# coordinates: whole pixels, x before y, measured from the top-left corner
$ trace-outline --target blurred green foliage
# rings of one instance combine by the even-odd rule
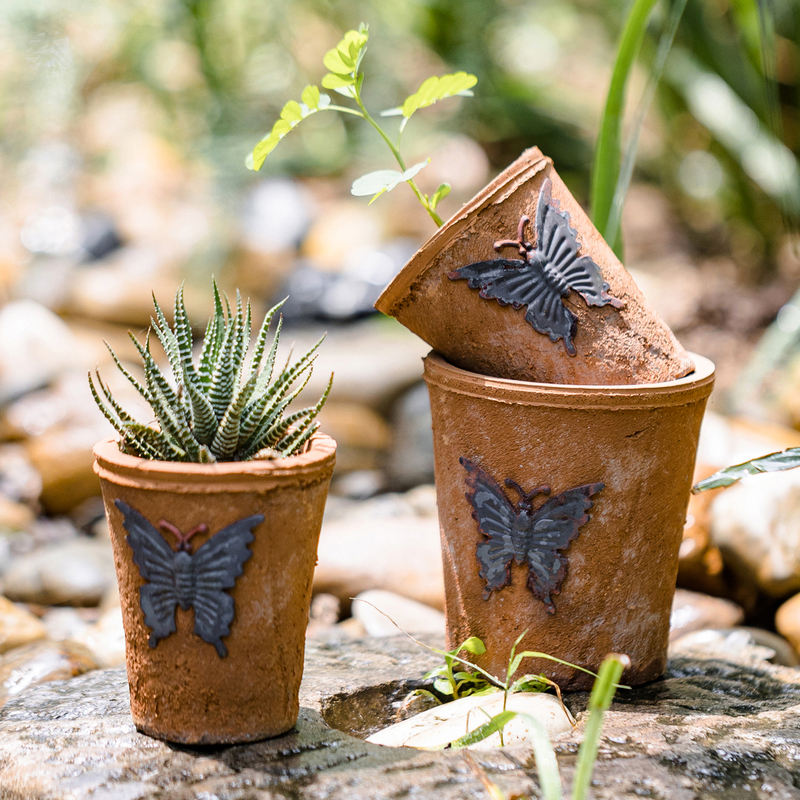
[[[0,153],[8,163],[18,163],[33,144],[64,139],[81,151],[87,169],[102,169],[102,153],[94,152],[81,127],[86,108],[101,95],[135,84],[161,108],[158,132],[191,158],[212,164],[217,181],[233,190],[257,179],[242,168],[241,155],[276,120],[287,97],[298,96],[306,84],[319,82],[319,63],[343,32],[364,20],[381,46],[369,50],[370,106],[389,109],[415,90],[427,76],[461,69],[479,76],[475,99],[434,108],[408,135],[407,148],[425,150],[426,140],[442,131],[457,131],[479,141],[497,170],[535,143],[549,156],[580,199],[587,199],[590,165],[616,44],[628,4],[622,0],[342,0],[75,0],[5,0],[0,7]],[[727,247],[746,267],[763,268],[785,229],[786,218],[800,215],[800,0],[689,0],[653,109],[647,118],[637,165],[639,178],[657,183],[672,196],[701,250]],[[380,141],[369,131],[333,115],[316,115],[271,158],[267,171],[325,175],[344,171],[355,157],[359,169],[379,163]],[[627,105],[631,117],[670,5],[661,0],[645,36]],[[763,55],[775,63],[773,103],[762,69]]]

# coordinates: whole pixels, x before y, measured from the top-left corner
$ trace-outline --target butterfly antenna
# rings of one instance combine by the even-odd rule
[[[190,552],[189,540],[195,535],[199,533],[207,533],[208,529],[207,525],[201,524],[192,529],[184,535],[178,527],[163,519],[158,522],[158,526],[163,532],[172,534],[178,540],[176,552]]]
[[[524,227],[531,222],[530,217],[523,215],[520,220],[518,227],[518,235],[516,240],[499,240],[494,243],[494,249],[498,251],[503,248],[512,246],[517,247],[521,256],[526,256],[529,251],[533,249],[533,245],[524,239]]]
[[[551,488],[547,485],[542,485],[535,488],[530,492],[525,492],[519,484],[511,479],[506,479],[505,484],[516,491],[520,497],[520,507],[529,510],[532,508],[532,502],[535,497],[540,494],[550,494]]]

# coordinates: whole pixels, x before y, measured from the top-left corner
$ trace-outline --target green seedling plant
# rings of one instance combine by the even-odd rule
[[[257,335],[248,366],[246,362],[250,345],[252,311],[249,302],[244,306],[237,290],[235,313],[213,281],[214,311],[207,325],[198,361],[194,361],[192,328],[186,310],[182,285],[176,293],[172,328],[154,296],[155,315],[143,343],[129,333],[143,363],[144,384],[132,375],[106,342],[116,366],[150,406],[158,426],[146,425],[133,418],[116,400],[97,372],[88,378],[92,394],[102,412],[120,436],[120,448],[126,453],[153,460],[207,463],[281,458],[302,452],[318,427],[317,417],[331,390],[333,375],[317,404],[289,413],[289,406],[306,386],[312,374],[314,359],[324,337],[293,364],[288,363],[277,375],[273,375],[283,318],[279,319],[269,350],[267,346],[271,322],[284,303],[279,303],[267,313]],[[151,351],[150,338],[154,331],[167,356],[175,383],[170,382],[157,364]]]
[[[476,76],[462,72],[430,77],[399,106],[382,112],[383,117],[401,117],[395,142],[365,106],[362,93],[365,75],[362,66],[369,38],[368,27],[362,23],[358,30],[349,30],[339,43],[324,56],[323,64],[329,70],[320,81],[323,88],[331,90],[348,99],[353,105],[341,105],[332,103],[330,95],[322,93],[317,85],[307,85],[301,95],[300,102],[293,100],[286,103],[269,133],[254,148],[245,161],[249,169],[260,170],[266,158],[286,135],[305,119],[318,112],[332,111],[359,117],[371,125],[387,145],[400,170],[388,169],[371,172],[357,179],[350,189],[354,196],[371,196],[370,204],[402,183],[407,183],[436,225],[441,226],[443,221],[436,211],[439,202],[450,193],[450,185],[443,182],[431,196],[421,191],[415,180],[416,175],[429,163],[430,159],[408,167],[400,151],[403,130],[415,112],[450,97],[472,95],[471,89],[477,82]]]
[[[616,692],[623,672],[630,662],[626,655],[610,654],[603,661],[593,686],[589,702],[589,713],[583,740],[579,748],[576,769],[573,780],[571,800],[586,800],[597,757],[604,719]],[[562,781],[554,748],[544,728],[539,721],[529,715],[505,710],[481,727],[486,730],[477,729],[458,741],[460,748],[475,743],[485,737],[501,730],[515,715],[525,719],[531,727],[531,738],[540,786],[544,800],[563,800]],[[509,798],[491,781],[485,773],[467,754],[468,761],[493,800],[531,800],[526,795]]]

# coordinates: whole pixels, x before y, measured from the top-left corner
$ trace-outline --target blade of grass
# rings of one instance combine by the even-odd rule
[[[611,654],[605,658],[600,668],[598,678],[593,687],[589,702],[589,716],[583,741],[580,745],[573,787],[572,800],[585,800],[590,783],[598,751],[604,716],[612,701],[618,684],[624,670],[631,662],[626,655]]]
[[[656,0],[633,0],[620,39],[598,138],[592,175],[591,198],[591,214],[594,224],[617,253],[622,244],[608,238],[608,227],[614,195],[620,172],[622,118],[624,109],[627,82],[644,34],[649,17]]]
[[[637,110],[631,133],[627,142],[615,188],[608,223],[604,235],[607,241],[620,243],[617,254],[621,259],[624,254],[620,228],[622,211],[634,169],[639,142],[645,119],[660,80],[680,22],[688,0],[674,0],[669,15],[666,27],[662,34],[654,61],[651,67],[648,82]]]

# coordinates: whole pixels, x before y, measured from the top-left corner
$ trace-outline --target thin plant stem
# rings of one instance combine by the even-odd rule
[[[354,86],[354,97],[361,110],[364,119],[369,122],[384,140],[392,152],[401,170],[405,172],[407,168],[403,159],[398,149],[383,129],[368,111],[363,103],[357,86]],[[431,206],[427,198],[418,187],[413,179],[406,181],[414,192],[420,202],[438,227],[443,226],[443,221],[441,218]]]

